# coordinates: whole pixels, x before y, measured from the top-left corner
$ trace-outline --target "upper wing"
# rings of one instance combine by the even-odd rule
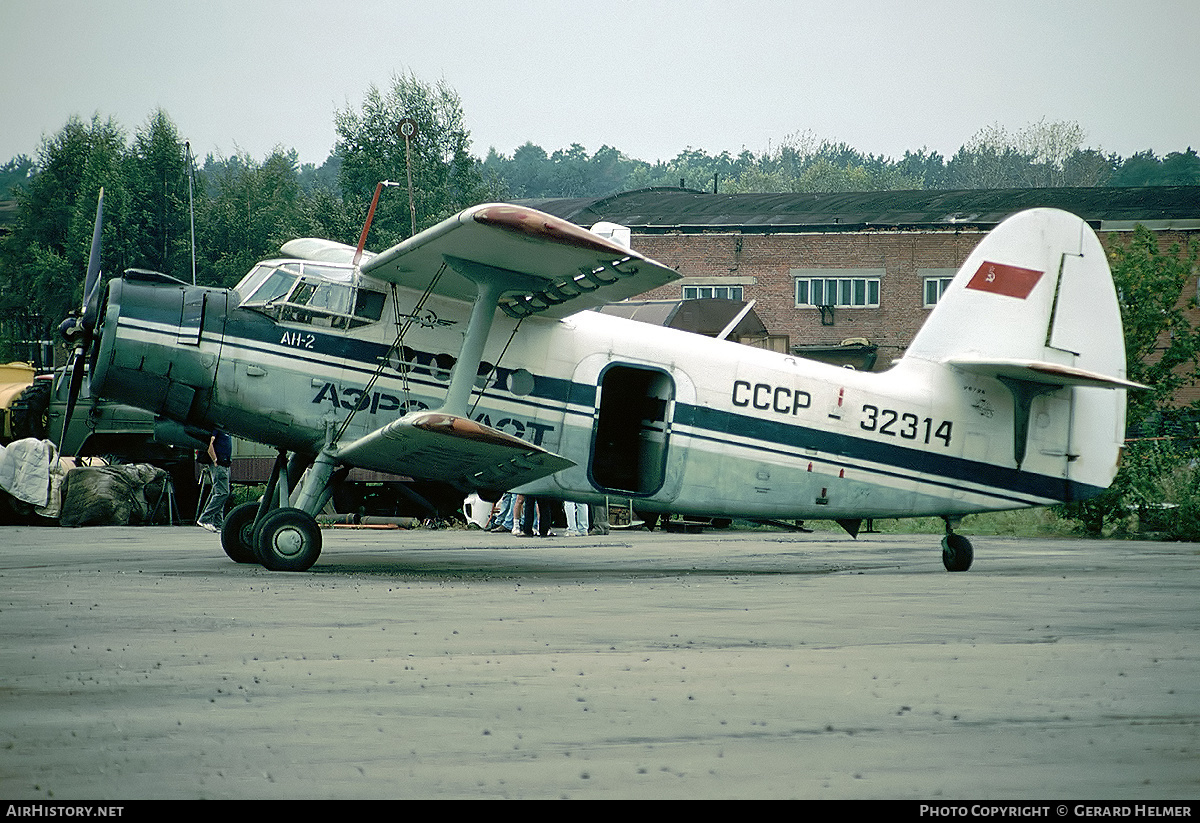
[[[609,239],[564,220],[524,207],[506,204],[487,204],[470,208],[362,263],[362,271],[376,278],[424,291],[433,281],[433,293],[470,302],[476,298],[479,277],[487,277],[500,284],[499,307],[514,318],[535,314],[558,319],[582,310],[631,297],[679,278],[675,271]]]
[[[399,285],[470,303],[481,299],[496,300],[499,308],[517,319],[535,314],[557,319],[592,307],[627,298],[677,279],[678,273],[607,238],[550,215],[519,206],[493,204],[473,207],[361,263],[362,273]],[[351,465],[391,472],[402,466],[404,474],[446,481],[464,489],[511,489],[574,465],[573,461],[454,413],[457,405],[446,400],[447,411],[412,412],[337,450],[337,459]],[[284,245],[284,253],[312,260],[350,262],[355,251],[349,245],[302,238]]]
[[[574,465],[572,461],[512,436],[463,417],[434,411],[421,411],[406,415],[338,450],[337,459],[351,465],[391,472],[399,471],[419,478],[445,481],[465,490],[505,490],[518,487]]]

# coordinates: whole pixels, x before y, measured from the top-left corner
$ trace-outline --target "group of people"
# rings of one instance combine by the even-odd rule
[[[551,530],[555,501],[545,497],[505,493],[493,511],[486,527],[487,532],[505,532],[525,536],[554,536]],[[589,534],[608,534],[607,506],[565,501],[563,507],[567,526],[564,536],[583,536]]]

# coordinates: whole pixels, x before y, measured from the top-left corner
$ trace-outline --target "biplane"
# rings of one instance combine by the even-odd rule
[[[221,537],[228,557],[275,570],[308,570],[319,558],[322,542],[317,516],[350,466],[397,473],[493,499],[506,490],[585,502],[628,497],[641,511],[728,518],[834,520],[855,536],[865,519],[938,515],[947,523],[941,552],[947,570],[967,570],[974,550],[954,526],[968,513],[1047,505],[1094,496],[1111,484],[1123,440],[1127,381],[1120,313],[1105,254],[1092,228],[1073,214],[1042,208],[1013,215],[988,234],[967,259],[902,357],[883,372],[862,372],[592,311],[674,281],[678,273],[636,252],[612,226],[585,228],[517,204],[487,204],[470,208],[380,253],[311,237],[285,243],[280,258],[262,261],[231,290],[192,285],[162,274],[131,270],[103,285],[98,270],[102,199],[82,310],[72,330],[78,343],[76,371],[90,369],[91,393],[154,412],[164,439],[204,442],[213,428],[278,449],[279,459],[263,500],[231,511]]]

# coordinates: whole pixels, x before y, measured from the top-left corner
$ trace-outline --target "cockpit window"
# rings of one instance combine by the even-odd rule
[[[287,295],[297,279],[295,274],[282,267],[271,272],[251,297],[252,302],[262,304],[270,303]]]
[[[384,293],[355,285],[353,268],[296,261],[282,261],[274,264],[261,264],[248,274],[236,289],[242,297],[241,307],[260,311],[282,322],[340,328],[354,328],[381,319],[385,298]]]

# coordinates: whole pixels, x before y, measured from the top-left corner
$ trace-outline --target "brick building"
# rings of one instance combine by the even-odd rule
[[[646,189],[590,200],[545,199],[525,203],[587,227],[604,220],[630,227],[635,249],[681,272],[682,281],[641,296],[653,300],[721,297],[755,302],[754,309],[772,335],[786,335],[790,348],[798,353],[834,348],[847,339],[864,339],[878,349],[877,368],[884,368],[902,353],[934,305],[942,289],[984,234],[1010,214],[1032,207],[1056,207],[1086,219],[1107,243],[1107,235],[1131,232],[1138,223],[1158,232],[1163,244],[1200,238],[1200,186],[1182,187],[1102,188],[723,195],[680,189]]]

